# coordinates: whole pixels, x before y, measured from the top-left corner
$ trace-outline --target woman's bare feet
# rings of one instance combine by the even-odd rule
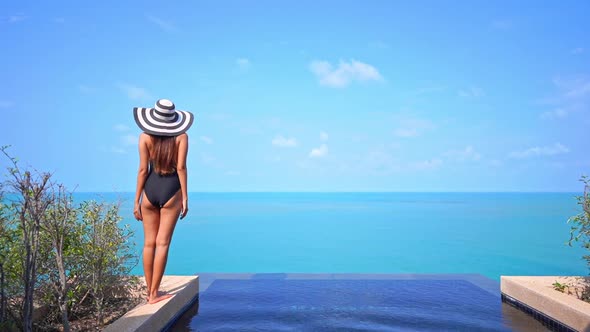
[[[156,294],[151,294],[148,298],[148,302],[149,304],[153,304],[167,299],[172,297],[174,295],[158,292],[154,293]]]

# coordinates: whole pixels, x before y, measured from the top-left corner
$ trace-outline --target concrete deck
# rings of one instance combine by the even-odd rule
[[[104,332],[158,331],[162,330],[174,319],[185,311],[198,294],[199,290],[199,276],[164,276],[161,285],[160,290],[174,295],[166,300],[153,304],[142,303],[105,328]]]
[[[552,285],[556,281],[562,284],[570,284],[579,285],[578,277],[546,276],[501,276],[501,292],[506,295],[552,318],[557,321],[578,331],[590,331],[590,304],[579,299],[574,295],[570,295],[556,291]]]

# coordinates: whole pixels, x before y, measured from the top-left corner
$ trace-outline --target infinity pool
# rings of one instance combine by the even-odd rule
[[[549,331],[541,323],[501,301],[498,282],[476,274],[436,275],[384,274],[200,274],[200,293],[194,305],[175,321],[168,331]]]

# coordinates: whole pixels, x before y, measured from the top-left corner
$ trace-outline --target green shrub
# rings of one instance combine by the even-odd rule
[[[581,208],[581,212],[573,217],[569,218],[568,223],[572,224],[570,232],[570,238],[568,243],[571,247],[573,243],[580,241],[583,247],[590,250],[590,178],[583,176],[580,181],[584,184],[584,190],[582,195],[577,197],[577,203]],[[590,268],[590,254],[583,255],[583,258]]]
[[[0,183],[0,331],[18,330],[31,331],[35,329],[56,330],[61,322],[63,331],[70,331],[69,319],[94,315],[98,326],[103,326],[103,312],[113,312],[116,306],[120,306],[120,297],[128,298],[132,289],[137,287],[137,278],[129,276],[131,269],[137,264],[138,258],[131,241],[133,234],[128,225],[120,227],[119,203],[85,201],[79,206],[74,205],[72,195],[63,185],[53,182],[51,174],[22,168],[6,151],[6,147],[1,147],[0,151],[11,161],[8,180]],[[42,319],[33,323],[33,306],[45,309]],[[11,192],[5,192],[5,188],[9,188]]]

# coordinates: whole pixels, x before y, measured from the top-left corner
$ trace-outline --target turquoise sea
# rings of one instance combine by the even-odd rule
[[[566,220],[580,211],[573,193],[190,193],[189,198],[189,215],[178,223],[172,241],[166,275],[190,275],[198,272],[251,273],[417,273],[422,274],[477,273],[499,281],[501,275],[588,275],[588,269],[582,257],[586,252],[579,245],[567,247],[570,226]],[[133,193],[77,193],[77,199],[122,200],[121,214],[136,232],[135,240],[138,254],[143,243],[141,223],[132,218]],[[142,274],[141,262],[132,270],[136,274]]]

